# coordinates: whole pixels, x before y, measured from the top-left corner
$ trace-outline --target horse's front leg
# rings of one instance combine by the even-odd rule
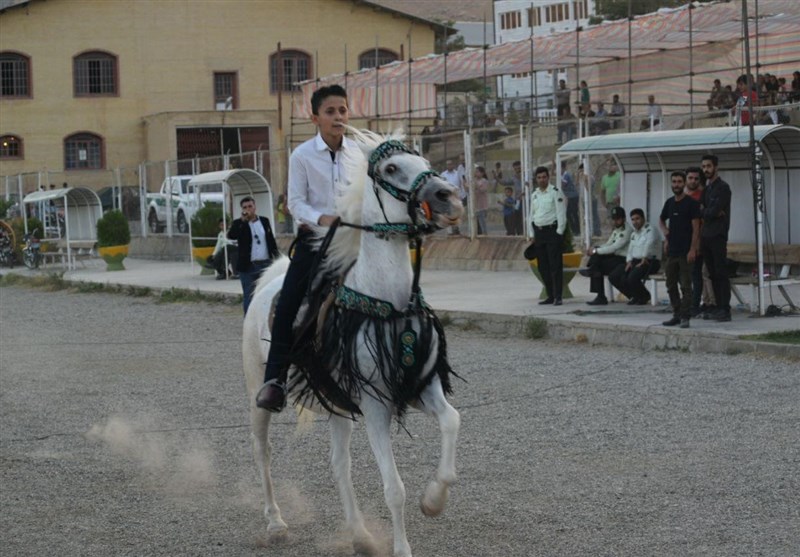
[[[333,414],[330,419],[331,435],[331,464],[333,476],[337,482],[341,499],[343,504],[346,524],[353,538],[353,546],[356,551],[375,555],[377,548],[374,539],[365,526],[362,514],[358,505],[352,482],[350,445],[353,426],[353,421]]]
[[[271,455],[271,446],[268,435],[271,413],[256,407],[254,403],[254,397],[251,397],[251,405],[250,409],[251,419],[251,427],[255,462],[259,472],[265,500],[264,514],[268,523],[267,533],[270,538],[280,538],[287,534],[288,528],[281,516],[280,510],[275,501],[270,469]]]
[[[428,415],[435,417],[438,421],[442,437],[442,444],[440,461],[435,480],[430,482],[421,500],[421,511],[428,516],[438,516],[442,511],[447,501],[449,486],[456,481],[455,459],[457,438],[460,425],[460,415],[448,402],[445,397],[438,377],[437,376],[421,394],[421,404],[417,406]]]
[[[404,507],[406,496],[405,488],[396,466],[393,454],[390,428],[392,416],[391,411],[386,405],[370,396],[363,396],[360,407],[364,415],[369,441],[380,470],[384,486],[384,496],[392,515],[394,542],[394,557],[411,557],[411,549],[407,539],[404,518]]]

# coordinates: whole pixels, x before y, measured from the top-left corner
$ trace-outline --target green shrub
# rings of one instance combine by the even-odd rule
[[[127,219],[120,210],[112,210],[105,213],[97,222],[97,238],[99,247],[104,247],[126,245],[130,244],[130,231]]]
[[[7,215],[8,208],[16,203],[12,200],[8,200],[0,198],[0,219],[5,219]]]
[[[569,225],[567,225],[563,236],[562,245],[562,253],[574,253],[574,238],[571,229]]]
[[[192,243],[194,247],[212,247],[216,245],[216,241],[219,231],[219,221],[222,217],[222,205],[214,203],[209,203],[197,211],[194,215],[191,220]],[[198,238],[208,238],[206,239],[196,239]]]
[[[546,337],[548,332],[547,321],[540,318],[530,318],[527,322],[525,328],[525,336],[530,339],[541,339]]]

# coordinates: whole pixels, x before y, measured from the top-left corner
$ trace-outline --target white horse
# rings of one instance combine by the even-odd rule
[[[437,419],[442,435],[441,456],[436,474],[420,500],[423,514],[436,516],[445,508],[449,486],[456,481],[455,448],[460,422],[459,414],[444,398],[449,386],[445,343],[441,327],[415,290],[420,268],[412,269],[409,253],[409,238],[457,223],[464,211],[454,188],[431,170],[428,162],[397,140],[350,129],[368,161],[368,168],[351,169],[349,175],[355,178],[337,202],[337,212],[344,221],[358,226],[337,228],[319,274],[346,274],[336,300],[319,327],[322,343],[344,330],[340,322],[351,317],[362,324],[354,328],[356,339],[334,339],[343,352],[327,368],[354,406],[341,412],[336,398],[325,398],[325,390],[309,389],[307,378],[290,382],[290,395],[307,407],[330,414],[332,471],[344,506],[345,522],[356,550],[375,552],[376,544],[365,526],[355,495],[351,478],[350,444],[354,414],[363,414],[370,443],[383,479],[385,500],[392,516],[395,557],[411,557],[404,521],[405,488],[394,462],[390,428],[393,417],[400,417],[407,404]],[[250,409],[255,460],[263,483],[268,534],[271,538],[287,534],[287,526],[276,503],[270,472],[270,447],[268,429],[272,414],[255,406],[255,395],[262,384],[270,337],[268,319],[273,300],[280,290],[288,261],[281,258],[261,276],[244,322],[243,359]],[[386,371],[381,354],[397,354],[396,346],[405,347],[403,364],[388,363],[394,371],[412,370],[417,377],[397,377]],[[351,309],[366,301],[390,315],[385,319],[354,313]],[[303,388],[306,396],[298,400],[297,393]]]

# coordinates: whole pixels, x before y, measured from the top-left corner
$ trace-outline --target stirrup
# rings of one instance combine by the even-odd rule
[[[256,406],[265,410],[272,412],[281,412],[286,405],[286,402],[288,390],[285,383],[278,378],[276,378],[265,382],[260,388],[256,396]],[[277,395],[274,390],[278,391]]]

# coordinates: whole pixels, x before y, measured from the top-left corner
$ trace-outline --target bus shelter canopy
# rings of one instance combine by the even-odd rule
[[[100,199],[94,191],[88,188],[80,187],[69,187],[66,188],[36,191],[23,197],[23,204],[29,204],[37,205],[40,209],[39,215],[44,217],[46,211],[50,211],[51,206],[57,211],[63,208],[63,231],[59,225],[58,235],[65,244],[69,266],[74,267],[73,251],[77,243],[84,244],[88,241],[93,242],[97,240],[96,222],[102,217],[102,207]],[[23,211],[26,234],[28,232],[27,211]],[[43,219],[45,225],[47,220]]]

